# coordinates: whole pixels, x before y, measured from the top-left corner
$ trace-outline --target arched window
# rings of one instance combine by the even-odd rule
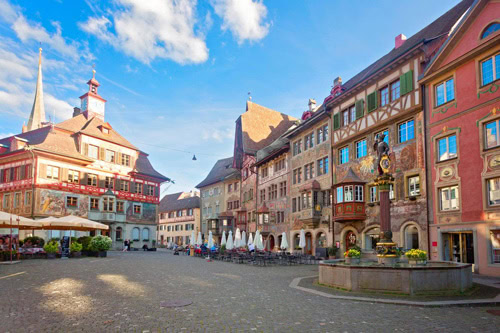
[[[142,231],[142,237],[144,241],[148,241],[149,239],[149,230],[148,228],[144,228]]]
[[[367,250],[375,250],[376,246],[376,245],[380,240],[380,229],[379,227],[375,227],[368,230],[364,233],[364,249]]]
[[[483,39],[487,37],[497,31],[500,30],[500,23],[493,23],[486,27],[486,28],[481,35],[481,39]]]
[[[133,241],[139,241],[140,233],[140,229],[138,227],[134,227],[136,228],[133,228],[132,233],[132,237]]]
[[[117,240],[121,240],[122,238],[122,229],[121,227],[117,227],[115,233],[115,239]]]
[[[326,248],[327,246],[327,241],[326,234],[322,232],[321,232],[317,234],[316,239],[316,248]]]
[[[408,225],[404,230],[404,248],[408,250],[411,249],[418,249],[419,247],[419,236],[417,227],[414,225]]]

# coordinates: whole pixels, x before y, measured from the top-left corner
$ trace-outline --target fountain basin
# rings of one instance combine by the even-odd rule
[[[462,292],[472,287],[472,265],[468,264],[434,261],[430,261],[425,265],[411,265],[407,263],[399,263],[392,266],[382,265],[375,261],[363,261],[358,264],[347,264],[342,260],[330,260],[322,261],[319,266],[319,283],[325,285],[351,291],[366,292],[375,292],[398,293],[412,295],[431,293],[439,293]]]

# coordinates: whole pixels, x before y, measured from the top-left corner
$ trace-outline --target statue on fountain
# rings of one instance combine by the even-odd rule
[[[377,157],[375,166],[378,171],[380,177],[385,174],[389,172],[390,160],[389,155],[390,149],[388,144],[384,141],[385,137],[384,133],[377,135],[375,141],[374,145],[374,149],[377,153]]]

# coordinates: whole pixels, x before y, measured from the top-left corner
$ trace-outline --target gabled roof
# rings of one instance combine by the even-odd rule
[[[80,133],[98,138],[104,140],[136,150],[139,150],[127,140],[119,134],[114,130],[110,130],[109,134],[105,134],[101,131],[100,126],[106,127],[110,125],[109,124],[96,117],[89,118],[88,120],[82,112],[81,114],[55,125],[55,127],[59,128],[76,133]]]
[[[159,207],[159,211],[162,212],[174,211],[183,209],[200,208],[200,197],[196,196],[188,197],[180,199],[179,198],[184,192],[180,192],[178,193],[170,194],[163,197],[160,202]]]
[[[236,178],[240,176],[240,172],[232,167],[233,163],[233,157],[222,159],[217,161],[205,179],[195,187],[200,188],[208,186],[231,178],[232,177]]]
[[[348,171],[344,177],[338,184],[355,183],[365,183],[365,181],[361,180],[356,174],[351,167],[350,169],[349,167]]]
[[[167,181],[170,181],[170,178],[164,176],[155,170],[151,164],[148,158],[148,154],[144,153],[145,152],[140,151],[134,167],[134,172],[148,176],[160,179]]]
[[[332,100],[342,99],[346,92],[351,90],[364,81],[416,47],[422,44],[449,33],[453,27],[461,17],[469,8],[473,2],[473,0],[463,0],[454,7],[427,26],[409,38],[398,49],[394,48],[388,53],[367,67],[342,85],[343,93],[337,97],[332,98],[328,95],[327,99]]]

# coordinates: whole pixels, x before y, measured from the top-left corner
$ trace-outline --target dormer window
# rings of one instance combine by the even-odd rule
[[[105,134],[109,134],[109,129],[103,127],[102,132]]]

